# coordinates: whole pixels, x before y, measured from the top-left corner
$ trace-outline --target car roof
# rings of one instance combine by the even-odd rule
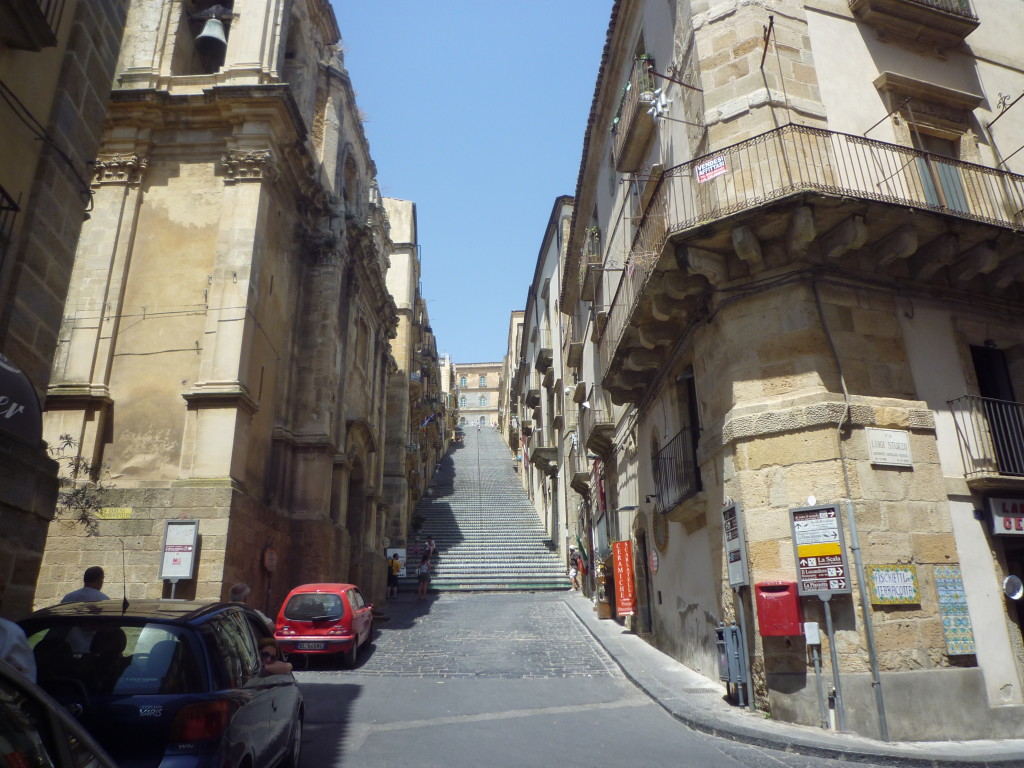
[[[178,623],[187,623],[201,617],[233,605],[243,607],[237,604],[211,601],[148,599],[129,601],[127,610],[123,610],[123,602],[120,598],[101,601],[64,603],[35,611],[23,621],[26,622],[44,619],[88,618],[92,619],[109,618],[145,619]]]
[[[358,589],[356,585],[345,583],[312,583],[295,587],[289,592],[289,596],[294,594],[324,592],[332,593],[344,591],[352,589]]]

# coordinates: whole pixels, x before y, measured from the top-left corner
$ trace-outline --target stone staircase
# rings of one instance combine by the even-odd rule
[[[418,537],[421,543],[432,535],[437,546],[430,588],[435,591],[494,591],[565,590],[570,586],[562,559],[550,540],[514,469],[514,459],[498,432],[490,427],[477,428],[470,424],[461,446],[453,446],[442,460],[432,480],[428,495],[419,501],[414,514],[422,516],[424,523]],[[402,592],[415,591],[416,583],[414,571],[419,562],[416,543],[410,542],[407,548],[407,576],[400,580]]]

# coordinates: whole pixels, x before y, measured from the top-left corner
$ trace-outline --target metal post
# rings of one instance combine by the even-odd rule
[[[741,662],[747,690],[747,705],[752,711],[756,709],[753,694],[752,678],[749,655],[747,645],[747,636],[745,614],[745,610],[742,598],[742,587],[736,587],[734,590],[736,600],[738,624],[740,632]]]
[[[850,533],[850,548],[853,553],[866,638],[868,647],[872,678],[872,687],[874,691],[881,740],[886,742],[890,741],[879,671],[871,614],[871,604],[868,596],[862,555],[852,503],[848,498],[846,505],[847,527]]]
[[[815,673],[819,710],[819,724],[822,729],[828,729],[829,723],[821,674],[821,661],[818,645],[811,645],[812,656]]]
[[[820,593],[819,597],[823,603],[826,622],[826,630],[830,647],[830,656],[835,694],[838,728],[841,733],[846,731],[845,717],[836,647],[830,605],[831,593]]]

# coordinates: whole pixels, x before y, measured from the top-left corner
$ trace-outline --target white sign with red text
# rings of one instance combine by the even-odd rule
[[[988,498],[988,502],[992,517],[992,535],[1024,536],[1024,499],[996,498]]]

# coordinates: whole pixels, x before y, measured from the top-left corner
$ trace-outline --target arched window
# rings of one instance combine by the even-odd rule
[[[479,402],[480,406],[485,407],[488,405],[488,398],[486,394],[482,394],[479,398]]]
[[[466,407],[468,402],[466,396],[461,396],[459,402],[460,407]]]
[[[480,375],[479,378],[479,387],[486,387],[486,375]]]
[[[463,375],[460,379],[460,386],[464,388],[467,386],[467,377]]]

